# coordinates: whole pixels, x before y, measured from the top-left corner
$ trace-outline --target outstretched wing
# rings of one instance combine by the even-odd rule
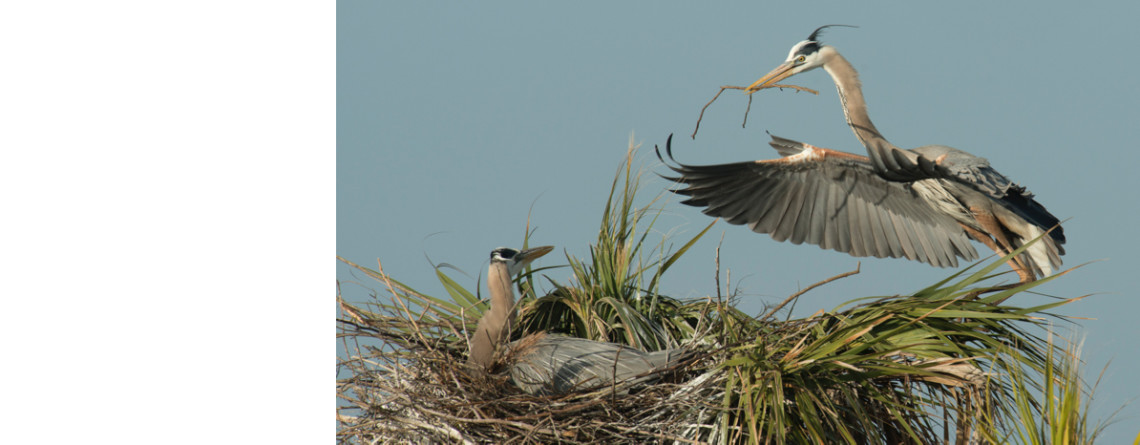
[[[774,136],[772,146],[786,156],[780,159],[702,166],[681,164],[672,157],[670,136],[666,151],[672,164],[657,154],[679,176],[671,179],[686,186],[672,192],[690,197],[683,204],[702,207],[705,214],[723,218],[731,224],[746,224],[754,231],[768,234],[777,241],[790,240],[793,244],[807,243],[861,257],[867,256],[905,258],[941,267],[957,267],[959,257],[968,260],[976,259],[977,255],[962,228],[954,220],[923,201],[908,183],[888,181],[877,175],[867,157],[825,149]]]

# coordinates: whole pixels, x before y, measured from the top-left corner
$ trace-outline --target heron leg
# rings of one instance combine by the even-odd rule
[[[1005,233],[1004,229],[993,214],[975,207],[970,207],[971,211],[984,232],[974,229],[963,224],[962,226],[970,237],[982,243],[1001,256],[1005,256],[1014,250]],[[1019,256],[1015,256],[1006,263],[1018,274],[1020,283],[1035,281],[1036,277],[1029,266]]]
[[[1010,252],[1002,248],[995,243],[993,238],[984,233],[965,225],[961,225],[970,237],[975,240],[982,243],[1001,256],[1007,255]],[[1015,257],[1007,262],[1014,271],[1018,273],[1021,282],[1027,282],[1024,272],[1028,270],[1020,261],[1020,259]],[[1030,277],[1028,281],[1030,281],[1034,278]]]

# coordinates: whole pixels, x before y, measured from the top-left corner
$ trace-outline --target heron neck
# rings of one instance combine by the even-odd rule
[[[506,265],[502,263],[494,263],[489,267],[488,274],[488,283],[491,293],[491,303],[490,312],[505,320],[508,332],[510,331],[510,327],[517,315],[512,285],[512,278]]]
[[[835,82],[842,105],[846,120],[857,138],[866,147],[883,144],[890,145],[870,120],[857,71],[846,59],[837,52],[833,52],[830,59],[823,66]]]
[[[515,307],[511,278],[508,268],[505,264],[492,262],[488,270],[488,285],[491,295],[491,306],[483,315],[471,340],[468,362],[488,367],[492,364],[494,353],[498,346],[508,339],[517,315],[517,311]]]

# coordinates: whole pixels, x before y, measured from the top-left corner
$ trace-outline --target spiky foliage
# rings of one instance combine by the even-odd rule
[[[617,175],[603,215],[599,236],[587,262],[568,257],[572,278],[564,284],[548,278],[552,292],[535,299],[536,279],[524,278],[523,317],[515,335],[552,331],[657,349],[665,345],[700,345],[700,354],[655,383],[626,392],[622,386],[553,397],[526,396],[509,384],[501,373],[488,375],[465,366],[466,340],[484,306],[479,297],[437,269],[438,276],[451,298],[437,298],[418,292],[377,270],[344,262],[383,284],[392,298],[361,304],[341,302],[340,335],[350,354],[339,360],[340,440],[352,442],[390,441],[623,443],[653,441],[683,443],[968,443],[1011,436],[1011,425],[1024,421],[1017,406],[1045,406],[1010,373],[994,369],[1021,370],[1025,376],[1056,372],[1053,346],[1038,336],[1049,317],[1046,312],[1073,299],[1027,308],[1002,304],[1010,296],[1054,278],[1011,288],[991,288],[985,284],[1005,258],[967,275],[968,269],[911,295],[858,299],[838,309],[799,319],[781,320],[769,315],[751,318],[718,299],[683,302],[658,294],[659,277],[693,244],[692,239],[674,254],[664,253],[665,240],[647,252],[643,247],[655,217],[649,206],[633,206],[637,181],[630,168],[631,153]]]
[[[983,431],[988,434],[1003,433],[1005,435],[987,435],[986,440],[993,443],[1010,443],[1030,445],[1066,444],[1077,445],[1091,445],[1113,419],[1094,423],[1088,418],[1088,404],[1093,398],[1100,376],[1091,387],[1087,387],[1083,375],[1081,361],[1081,343],[1069,341],[1067,345],[1055,345],[1066,340],[1056,338],[1051,331],[1047,340],[1056,347],[1047,349],[1046,361],[1057,365],[1052,367],[1046,367],[1039,373],[1030,371],[1016,362],[1002,360],[994,363],[994,372],[1004,374],[1013,394],[1013,404],[995,407],[1002,410],[1007,423],[998,426],[996,419],[1000,417],[986,411],[984,420],[987,424]],[[1021,353],[1010,350],[1003,358],[1017,358]]]
[[[436,298],[415,290],[383,273],[340,259],[385,286],[393,297],[389,300],[354,305],[342,300],[341,337],[353,354],[339,365],[350,376],[339,381],[338,395],[355,416],[341,415],[340,438],[367,442],[378,438],[413,441],[419,439],[498,442],[527,435],[538,441],[570,441],[657,440],[669,437],[683,417],[672,413],[702,401],[698,392],[688,391],[670,395],[674,407],[614,419],[613,412],[632,413],[656,404],[680,385],[662,379],[651,389],[625,393],[610,387],[608,404],[597,403],[606,391],[569,396],[558,400],[530,397],[510,391],[502,376],[487,376],[465,366],[466,340],[486,306],[478,291],[467,290],[438,267],[436,273],[451,299]],[[748,317],[735,309],[709,301],[683,302],[656,293],[660,277],[708,228],[671,253],[663,238],[656,246],[646,247],[658,210],[649,205],[635,208],[634,200],[640,177],[631,168],[634,151],[633,143],[616,175],[603,211],[597,242],[590,246],[590,259],[586,262],[568,255],[573,277],[569,286],[550,280],[555,289],[543,298],[534,298],[534,270],[520,278],[522,322],[513,337],[551,331],[602,341],[614,341],[654,351],[693,338],[698,329],[711,330],[721,315],[744,321]]]
[[[1038,370],[1050,367],[1045,344],[1032,332],[1042,319],[1036,315],[1071,300],[1026,309],[991,304],[1007,294],[1031,288],[1035,283],[980,299],[970,298],[981,290],[971,287],[1001,262],[996,262],[985,269],[952,283],[947,281],[910,295],[874,299],[845,309],[796,320],[769,323],[752,340],[731,348],[731,354],[722,365],[725,388],[715,433],[702,438],[712,443],[944,443],[978,436],[976,420],[980,407],[1013,399],[1007,387],[986,384],[984,369],[994,360],[1017,350],[1016,364]]]
[[[556,290],[534,301],[524,301],[521,317],[525,332],[559,332],[578,337],[625,344],[648,350],[657,350],[676,345],[682,340],[692,337],[700,319],[701,305],[686,304],[658,293],[658,281],[668,270],[714,223],[709,225],[674,252],[669,253],[665,238],[655,245],[648,244],[652,228],[661,210],[653,207],[657,199],[641,207],[634,205],[641,175],[631,169],[636,148],[631,141],[627,156],[618,169],[605,204],[597,240],[590,248],[590,258],[585,261],[567,255],[572,274],[571,282],[565,285],[552,280]]]
[[[708,365],[662,371],[662,379],[629,392],[627,384],[559,396],[531,396],[520,392],[501,374],[486,374],[465,364],[466,345],[458,345],[452,340],[465,336],[461,323],[444,314],[456,314],[448,308],[436,307],[435,299],[394,282],[382,271],[349,264],[368,275],[376,274],[388,287],[392,303],[373,303],[380,308],[376,312],[360,310],[360,305],[341,301],[340,336],[350,356],[339,360],[338,399],[339,441],[353,443],[636,443],[679,440],[688,427],[689,411],[706,403],[705,390],[691,378]],[[700,355],[687,363],[709,359]],[[422,304],[421,310],[409,309]]]

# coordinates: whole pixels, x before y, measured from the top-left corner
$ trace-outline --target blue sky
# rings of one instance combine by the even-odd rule
[[[1138,210],[1136,174],[1140,91],[1131,77],[1140,67],[1131,53],[1140,40],[1135,24],[1140,5],[1130,2],[1054,3],[900,4],[870,8],[854,2],[735,2],[713,6],[688,2],[533,3],[339,2],[337,14],[337,75],[336,254],[365,265],[380,261],[396,279],[431,294],[444,295],[428,260],[451,264],[470,275],[452,274],[472,287],[492,247],[521,245],[529,214],[536,244],[556,245],[556,253],[539,260],[542,267],[566,263],[563,254],[587,257],[609,186],[631,136],[641,147],[635,167],[644,170],[642,194],[646,201],[669,187],[651,150],[675,132],[674,154],[684,163],[703,164],[772,158],[765,131],[825,147],[860,153],[863,149],[847,127],[831,80],[822,69],[792,78],[793,83],[820,91],[819,95],[770,90],[755,96],[746,128],[740,126],[747,101],[739,92],[727,91],[707,110],[696,141],[689,138],[701,108],[724,85],[747,85],[783,61],[789,48],[820,25],[836,23],[860,26],[827,30],[822,39],[840,50],[860,72],[872,119],[889,140],[904,147],[943,143],[989,159],[995,168],[1036,193],[1039,201],[1067,223],[1066,266],[1089,265],[1011,302],[1031,306],[1059,297],[1093,295],[1058,312],[1090,319],[1056,325],[1060,334],[1084,338],[1088,375],[1094,376],[1111,361],[1095,397],[1093,417],[1103,418],[1140,394],[1131,377],[1139,370],[1140,298],[1135,288]],[[862,265],[862,273],[807,294],[794,309],[799,317],[859,297],[913,292],[954,272],[904,260],[860,259],[806,245],[792,246],[720,221],[669,274],[661,288],[674,297],[701,297],[713,293],[714,251],[723,234],[720,262],[742,294],[740,307],[751,314],[812,283]],[[654,229],[679,245],[711,220],[667,194],[664,214]],[[1126,407],[1104,437],[1104,443],[1121,443],[1136,436],[1140,404]],[[338,264],[337,279],[377,287]],[[347,284],[344,295],[362,300],[369,290]],[[566,281],[569,273],[561,269],[547,272],[555,280]]]

